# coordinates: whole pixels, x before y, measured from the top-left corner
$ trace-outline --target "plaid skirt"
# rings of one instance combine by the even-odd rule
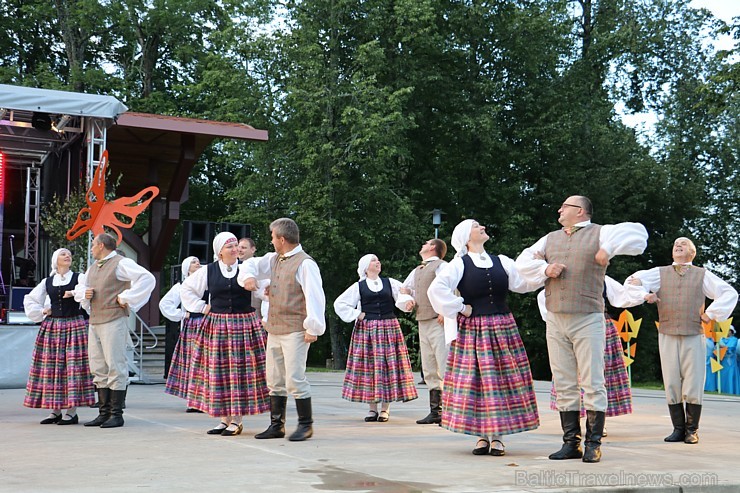
[[[406,344],[398,320],[392,319],[357,321],[352,334],[342,392],[342,398],[354,402],[374,403],[381,402],[410,401],[418,397],[411,368]]]
[[[215,417],[252,415],[269,411],[269,400],[265,377],[265,349],[266,335],[257,316],[253,312],[236,314],[209,313],[204,318],[201,330],[195,331],[192,348],[192,358],[189,374],[190,383],[187,388],[188,407],[197,409]]]
[[[622,344],[612,318],[606,317],[605,322],[605,332],[606,338],[604,363],[605,367],[605,384],[607,392],[608,403],[606,413],[606,417],[613,417],[632,413],[632,402],[629,378],[624,362]],[[551,388],[550,409],[557,411],[556,399],[557,394],[553,384]],[[581,417],[585,416],[586,412],[581,400]]]
[[[165,386],[165,393],[173,395],[182,398],[187,398],[187,392],[189,384],[189,374],[192,357],[194,340],[204,320],[204,317],[184,319],[179,336],[170,365],[168,376]]]
[[[88,406],[95,402],[93,380],[88,358],[88,326],[82,315],[73,317],[47,317],[42,323],[36,339],[23,406],[33,408],[56,409],[66,409],[71,407]]]
[[[509,313],[469,317],[458,316],[458,338],[452,342],[448,358],[442,393],[442,427],[454,432],[477,436],[506,435],[534,429],[539,426],[539,419],[529,362],[513,316]]]

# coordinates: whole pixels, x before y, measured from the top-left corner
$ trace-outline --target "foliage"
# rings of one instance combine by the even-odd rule
[[[620,281],[635,270],[669,263],[671,242],[679,235],[692,235],[700,249],[697,259],[736,284],[740,276],[737,224],[740,219],[738,48],[718,53],[703,41],[724,32],[740,39],[740,24],[728,26],[685,0],[537,0],[452,2],[441,0],[251,0],[132,0],[52,2],[8,0],[0,5],[0,82],[115,94],[133,110],[246,123],[269,131],[270,141],[258,144],[220,140],[205,151],[193,172],[181,217],[194,220],[225,220],[251,223],[260,251],[268,250],[268,224],[277,217],[290,216],[301,226],[302,242],[321,268],[328,305],[329,335],[314,346],[312,359],[343,361],[351,330],[331,311],[331,301],[355,280],[356,261],[367,251],[380,256],[384,274],[402,279],[415,264],[419,245],[432,234],[430,210],[445,211],[439,235],[447,241],[456,222],[471,217],[487,225],[491,240],[486,248],[512,257],[557,226],[556,208],[568,194],[584,194],[594,199],[596,223],[639,221],[651,232],[648,250],[638,258],[614,258],[608,273]],[[509,296],[536,378],[549,378],[544,329],[532,294]],[[637,307],[632,313],[644,318],[633,375],[635,381],[660,379],[654,307]],[[622,115],[656,114],[658,121],[651,132],[626,127]],[[168,261],[179,263],[175,241]]]

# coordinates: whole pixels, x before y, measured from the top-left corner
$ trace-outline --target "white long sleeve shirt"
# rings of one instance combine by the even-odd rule
[[[363,311],[361,304],[361,299],[359,286],[359,282],[355,282],[346,289],[334,302],[334,309],[338,316],[344,321],[350,323],[355,321]],[[387,278],[390,282],[393,299],[396,306],[403,311],[408,312],[405,306],[407,301],[411,301],[414,299],[409,295],[400,294],[400,290],[402,286],[401,282],[393,278]],[[382,282],[377,283],[367,282],[368,288],[374,292],[380,292],[383,288]]]
[[[160,311],[164,317],[173,322],[179,322],[184,318],[186,311],[181,305],[180,293],[181,287],[181,283],[175,283],[160,301],[159,306]]]
[[[23,302],[25,314],[32,321],[38,323],[42,322],[47,316],[43,314],[43,310],[51,307],[51,303],[46,288],[46,279],[44,279],[29,293],[25,295]],[[74,273],[69,271],[63,275],[55,274],[52,279],[52,286],[61,286],[69,283]],[[78,276],[78,283],[84,283],[85,278],[83,273]],[[70,286],[70,291],[74,291],[76,286]]]
[[[733,287],[705,268],[705,273],[702,286],[704,296],[714,301],[705,309],[705,312],[710,319],[718,321],[724,321],[731,315],[738,301],[738,293]],[[631,278],[638,278],[641,282],[643,286],[636,286],[641,288],[643,292],[643,296],[650,292],[657,292],[660,288],[660,267],[656,267],[648,270],[642,270],[633,274],[625,281],[625,285],[629,285]]]
[[[140,309],[147,303],[156,284],[154,276],[147,270],[129,258],[123,257],[116,267],[115,275],[119,281],[130,282],[130,288],[122,291],[118,296],[120,303],[128,305],[130,309],[136,312]],[[77,285],[74,290],[74,297],[89,314],[90,310],[90,300],[85,298],[85,291],[88,288],[85,283],[86,278],[80,278]],[[116,252],[112,252],[101,260],[108,260],[118,254]]]
[[[411,295],[416,301],[415,282],[415,274],[417,269],[415,267],[410,273],[402,283],[402,287],[411,290]],[[448,263],[444,261],[440,263],[435,271],[435,275],[438,275],[447,264]],[[431,262],[439,259],[436,255],[425,260],[425,262]]]
[[[458,313],[464,310],[464,303],[463,298],[455,293],[456,288],[464,274],[464,265],[462,257],[456,257],[448,263],[436,277],[430,286],[427,294],[436,313],[442,314],[445,318],[456,319]],[[505,255],[497,255],[508,277],[508,289],[513,292],[520,293],[530,292],[535,289],[520,275],[513,260]],[[490,268],[494,264],[486,252],[483,261],[478,254],[468,255],[477,268]]]
[[[647,245],[648,234],[644,226],[639,223],[626,222],[613,225],[602,225],[599,237],[599,247],[606,251],[610,259],[617,255],[639,255],[644,251]],[[548,263],[544,259],[547,242],[547,235],[541,238],[533,245],[523,250],[516,260],[516,266],[522,276],[538,287],[543,287],[547,278],[545,273]],[[580,227],[588,226],[592,221],[585,221],[574,225]]]
[[[302,289],[306,303],[307,316],[303,323],[303,327],[307,333],[316,336],[322,335],[326,331],[325,308],[326,301],[321,276],[317,263],[311,259],[305,259],[297,269],[295,279]],[[238,281],[239,285],[244,286],[244,282],[250,278],[261,280],[270,279],[272,260],[278,253],[272,252],[260,257],[252,257],[239,265]],[[289,257],[302,251],[302,246],[298,245],[284,256]]]
[[[605,276],[606,295],[610,305],[620,308],[626,308],[636,306],[643,303],[645,294],[641,287],[632,285],[622,284],[608,276]],[[541,290],[537,296],[538,307],[543,320],[546,320],[547,311],[546,308],[546,300],[545,291]]]

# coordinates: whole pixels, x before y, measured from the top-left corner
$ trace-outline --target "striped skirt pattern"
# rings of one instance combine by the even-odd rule
[[[265,377],[265,349],[266,335],[257,316],[253,313],[232,314],[210,313],[205,316],[200,330],[194,332],[192,355],[187,392],[188,407],[197,409],[215,417],[252,415],[269,411],[269,400]]]
[[[173,395],[182,398],[187,398],[187,392],[189,384],[189,374],[192,358],[194,340],[205,318],[201,316],[195,318],[191,317],[183,320],[182,326],[170,365],[168,376],[165,386],[165,393]]]
[[[409,401],[417,398],[418,394],[415,387],[409,359],[408,350],[398,320],[392,319],[357,321],[352,335],[342,393],[344,399],[354,402],[374,403],[381,402]]]
[[[605,384],[607,392],[608,403],[606,413],[606,417],[613,417],[632,413],[632,399],[629,378],[624,362],[622,343],[612,318],[606,317],[605,322],[606,331],[605,358],[604,364],[605,370]],[[557,411],[556,399],[557,395],[553,384],[551,390],[550,409]],[[581,409],[581,417],[586,415],[582,400]]]
[[[93,381],[88,358],[88,325],[81,315],[74,317],[47,317],[42,323],[36,339],[23,406],[32,408],[63,409],[79,406],[89,406],[95,402]]]
[[[458,338],[452,342],[448,359],[442,393],[442,427],[454,432],[477,436],[506,435],[534,429],[539,426],[539,419],[529,362],[513,316],[509,313],[468,317],[458,316]]]

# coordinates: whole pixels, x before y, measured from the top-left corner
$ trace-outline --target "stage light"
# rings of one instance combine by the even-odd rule
[[[57,121],[54,126],[54,129],[58,132],[60,132],[71,122],[72,118],[70,115],[62,115]]]
[[[4,153],[0,152],[0,210],[2,210],[2,206],[4,203],[4,183],[5,161],[5,157]]]
[[[51,119],[49,113],[44,113],[34,112],[32,116],[32,127],[38,130],[43,131],[47,131],[51,129],[52,125]]]

